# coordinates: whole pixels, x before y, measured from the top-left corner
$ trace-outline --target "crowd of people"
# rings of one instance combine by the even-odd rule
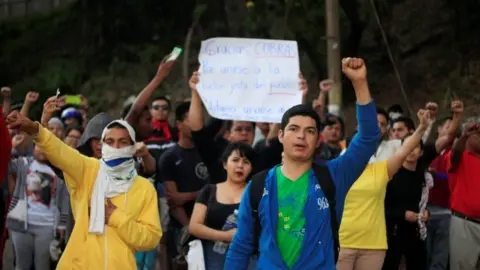
[[[430,100],[413,118],[406,115],[398,104],[386,110],[375,105],[368,87],[366,63],[360,58],[344,58],[342,62],[342,71],[352,84],[356,97],[356,132],[348,135],[342,117],[327,113],[327,93],[336,82],[329,80],[320,82],[318,96],[311,102],[307,101],[308,83],[299,73],[299,89],[302,93],[302,103],[286,110],[280,123],[263,123],[207,118],[197,86],[202,79],[200,73],[194,71],[189,82],[192,97],[175,105],[165,96],[156,97],[156,90],[172,69],[175,61],[163,61],[154,77],[130,104],[126,104],[118,118],[102,112],[89,119],[88,98],[81,96],[47,96],[39,122],[31,120],[29,110],[39,99],[39,93],[28,92],[22,104],[11,104],[11,88],[1,88],[3,100],[0,122],[0,177],[3,181],[1,203],[3,234],[1,239],[2,253],[7,238],[11,239],[15,256],[14,266],[18,270],[83,269],[134,269],[147,270],[208,269],[308,269],[371,270],[426,269],[479,270],[480,263],[480,123],[464,121],[462,101],[452,100],[450,111],[440,112],[437,104]]]

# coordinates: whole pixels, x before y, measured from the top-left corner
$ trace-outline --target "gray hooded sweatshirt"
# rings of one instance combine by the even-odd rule
[[[102,112],[93,117],[88,123],[86,127],[84,132],[81,137],[77,149],[79,152],[86,156],[93,157],[93,152],[90,146],[90,142],[92,139],[96,139],[100,140],[102,133],[104,129],[108,124],[115,120],[106,113]]]

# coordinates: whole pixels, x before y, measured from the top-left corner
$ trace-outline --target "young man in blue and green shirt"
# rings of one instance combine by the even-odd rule
[[[329,204],[312,170],[312,162],[320,130],[320,119],[311,107],[304,105],[297,105],[286,111],[282,118],[279,139],[283,146],[283,163],[271,169],[267,174],[262,198],[258,206],[258,211],[261,227],[259,243],[259,255],[257,269],[322,269],[335,270],[334,249]],[[345,197],[350,187],[363,171],[370,158],[375,152],[380,133],[377,121],[376,107],[370,96],[366,76],[366,68],[362,59],[354,58],[347,58],[342,60],[342,71],[352,82],[357,99],[358,132],[344,155],[325,163],[335,185],[336,212],[337,220],[341,219]],[[246,189],[239,209],[238,226],[237,232],[230,246],[224,269],[246,269],[251,256],[255,251],[255,223],[250,202],[250,184]]]

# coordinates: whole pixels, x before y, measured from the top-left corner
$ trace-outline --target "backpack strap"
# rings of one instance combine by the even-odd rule
[[[339,242],[339,225],[336,213],[336,191],[335,184],[329,170],[327,166],[321,165],[322,166],[314,165],[313,170],[318,182],[326,197],[328,201],[329,205],[330,214],[331,220],[331,225],[332,235],[334,242],[334,252],[335,264],[337,261],[340,247]]]
[[[250,202],[252,211],[252,215],[254,219],[254,250],[255,250],[254,254],[258,253],[260,233],[261,233],[261,226],[260,219],[258,211],[259,204],[262,197],[265,185],[266,175],[267,177],[268,170],[264,170],[253,175],[251,180],[249,193],[250,197]]]
[[[217,188],[215,184],[209,184],[207,185],[208,191],[208,198],[207,207],[211,205],[211,203],[215,201],[216,199],[216,192]]]

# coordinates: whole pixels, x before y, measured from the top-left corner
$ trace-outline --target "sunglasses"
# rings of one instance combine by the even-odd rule
[[[169,110],[169,106],[167,105],[155,105],[151,107],[155,110],[160,110],[167,111]]]

